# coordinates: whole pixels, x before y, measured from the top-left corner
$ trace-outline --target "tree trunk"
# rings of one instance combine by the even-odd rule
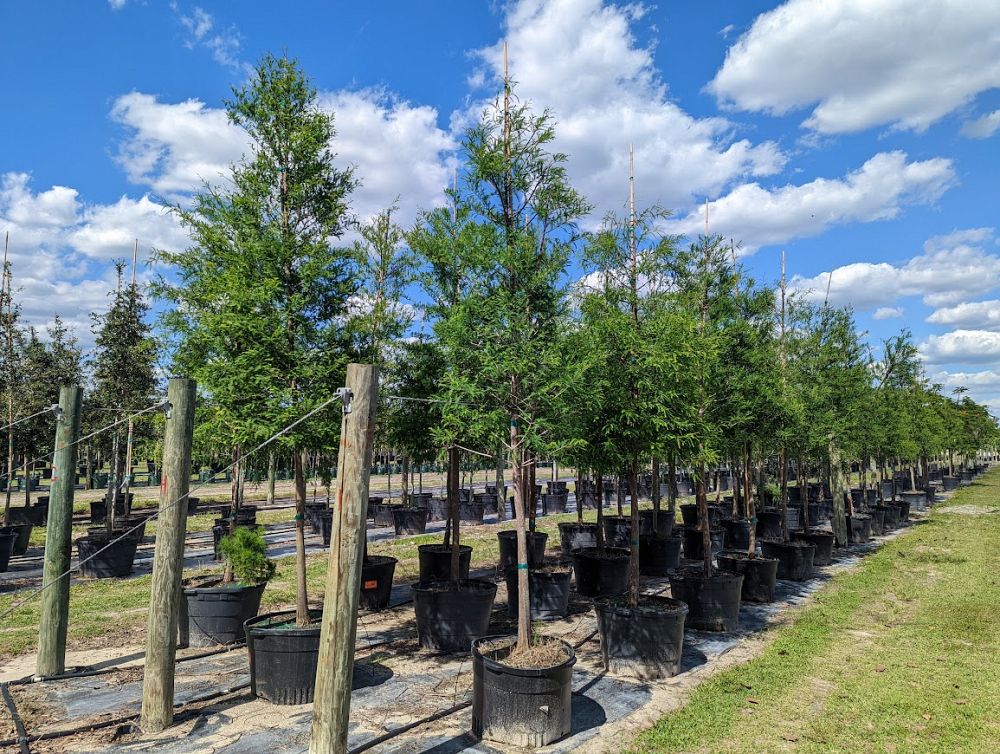
[[[674,456],[671,454],[668,459],[668,510],[675,511],[678,494],[678,488],[676,474],[676,464]]]
[[[604,516],[603,511],[604,504],[603,499],[604,489],[602,472],[597,472],[595,476],[595,495],[597,507],[597,545],[599,549],[603,551],[605,546],[603,526],[603,520]]]
[[[651,469],[652,475],[652,483],[653,527],[654,535],[659,533],[659,525],[658,520],[661,507],[661,493],[660,470],[659,459],[655,455],[652,459]]]
[[[630,606],[637,607],[639,596],[639,525],[638,486],[638,460],[634,455],[629,472],[629,485],[631,498],[630,513],[630,525],[631,529],[628,583],[628,600]]]
[[[293,454],[296,514],[295,519],[296,577],[296,622],[299,627],[309,626],[308,598],[306,576],[306,560],[304,527],[306,496],[306,482],[304,473],[305,451],[296,450]]]
[[[696,484],[696,499],[698,514],[700,518],[699,526],[702,532],[703,558],[703,571],[706,578],[711,577],[713,556],[711,548],[711,541],[707,494],[705,484],[705,463],[699,460]]]
[[[459,488],[460,484],[460,457],[458,447],[452,444],[448,450],[448,462],[447,495],[449,511],[449,516],[451,523],[451,560],[450,577],[453,582],[457,582],[460,577]]]
[[[831,493],[833,497],[833,509],[832,528],[838,545],[846,546],[848,542],[845,504],[844,499],[844,476],[842,468],[840,450],[832,439],[829,442],[829,456],[831,463]]]
[[[745,505],[747,518],[750,523],[748,555],[753,558],[756,548],[756,511],[751,478],[752,450],[750,442],[745,444],[745,456],[743,464]],[[780,459],[780,471],[782,482],[780,497],[784,500],[787,494],[786,461],[784,448],[782,448]]]
[[[505,459],[502,448],[496,452],[495,461],[495,482],[497,498],[498,522],[504,522],[506,515],[506,487],[504,478],[505,466]]]
[[[409,507],[409,495],[410,473],[410,461],[408,455],[404,455],[402,461],[402,478],[401,485],[402,503],[404,506]]]
[[[119,464],[119,435],[116,430],[113,441],[112,450],[111,465],[109,470],[108,491],[106,502],[106,525],[109,536],[113,530],[116,519],[117,477]]]
[[[267,480],[267,491],[266,502],[270,505],[274,504],[275,500],[276,475],[277,469],[277,457],[274,451],[268,453]]]

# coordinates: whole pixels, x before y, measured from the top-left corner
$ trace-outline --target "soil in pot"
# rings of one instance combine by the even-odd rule
[[[370,555],[362,562],[362,569],[359,606],[370,611],[377,611],[387,608],[390,601],[394,575],[397,559],[387,556]]]
[[[782,539],[781,516],[780,511],[771,509],[771,510],[764,509],[757,513],[757,529],[756,534],[759,539]]]
[[[427,509],[415,508],[402,508],[398,509],[394,509],[392,513],[396,536],[403,535],[422,534],[425,532],[428,512]]]
[[[189,645],[199,647],[231,644],[245,639],[244,623],[258,614],[262,595],[266,584],[248,586],[236,583],[221,585],[221,579],[216,579],[212,582],[186,585],[183,592],[181,621],[186,621],[188,627]]]
[[[517,563],[517,533],[514,529],[497,532],[500,562],[499,566],[502,572]],[[548,534],[544,532],[535,532],[525,531],[528,554],[528,563],[529,567],[539,566],[543,564],[545,550]]]
[[[420,582],[412,586],[418,639],[422,648],[446,652],[468,652],[474,640],[488,634],[490,617],[497,588],[495,584],[483,580],[466,579],[455,582],[449,581]]]
[[[450,579],[451,569],[451,547],[441,544],[418,545],[419,575],[421,582],[430,581],[446,580]],[[459,577],[467,580],[471,561],[472,547],[461,544],[459,560]]]
[[[568,609],[572,571],[566,567],[550,566],[549,567],[531,568],[529,572],[529,599],[531,620],[549,620],[563,618],[567,615]],[[507,613],[509,618],[516,619],[518,610],[518,587],[517,568],[506,568],[505,575],[508,596]]]
[[[603,665],[613,674],[648,680],[673,676],[680,672],[684,634],[685,619],[688,613],[688,606],[680,600],[660,596],[642,595],[637,606],[632,607],[625,596],[600,598],[595,602]]]
[[[683,544],[683,553],[685,558],[697,560],[703,558],[703,533],[700,529],[684,527],[682,530]],[[719,528],[710,530],[710,536],[712,552],[716,554],[724,549],[725,541],[725,530]]]
[[[311,624],[302,628],[296,625],[294,611],[263,614],[250,619],[244,624],[249,658],[251,690],[255,696],[280,705],[294,705],[311,703],[314,697],[316,673],[318,662],[322,609],[311,609],[309,613]]]
[[[576,590],[581,596],[590,597],[611,596],[623,593],[627,589],[629,550],[620,548],[583,548],[573,552],[573,561],[576,586]]]
[[[823,566],[828,565],[832,562],[835,537],[833,533],[821,530],[812,529],[807,532],[796,532],[793,537],[799,541],[807,542],[813,544],[816,548],[813,559],[813,566]]]
[[[777,576],[778,578],[796,581],[805,581],[812,577],[814,568],[813,560],[816,548],[812,543],[797,541],[786,542],[767,540],[761,540],[762,553],[766,557],[778,558],[779,562]]]
[[[559,522],[558,527],[560,534],[560,546],[563,554],[569,558],[574,550],[584,548],[592,548],[597,546],[598,525],[593,523]]]
[[[872,518],[868,515],[855,515],[846,517],[848,539],[850,543],[859,544],[868,542],[871,537],[871,530]]]
[[[639,559],[639,565],[640,573],[645,576],[658,577],[666,576],[670,571],[679,567],[681,554],[682,542],[681,537],[645,536],[640,536]]]
[[[706,578],[702,567],[679,569],[670,575],[671,595],[688,606],[687,627],[694,629],[719,632],[730,632],[738,629],[743,575],[715,570]]]
[[[748,550],[750,543],[751,523],[746,520],[737,520],[731,519],[720,522],[725,533],[724,542],[726,548],[732,550]]]
[[[521,655],[509,657],[517,641],[512,637],[489,636],[478,640],[472,644],[473,675],[472,731],[475,736],[510,746],[536,748],[547,745],[569,734],[573,723],[571,717],[573,666],[577,660],[572,646],[560,640],[545,639]]]
[[[131,574],[137,547],[139,540],[131,536],[120,537],[113,535],[112,539],[104,535],[90,535],[79,538],[76,542],[80,563],[79,570],[82,575],[89,578],[110,578],[126,576]]]
[[[8,569],[14,546],[17,535],[14,531],[8,529],[0,532],[0,572],[6,572]]]
[[[718,556],[717,560],[720,570],[743,575],[743,582],[741,590],[741,600],[749,602],[768,603],[774,601],[778,563],[778,559],[759,556],[751,556],[745,551],[725,551]]]

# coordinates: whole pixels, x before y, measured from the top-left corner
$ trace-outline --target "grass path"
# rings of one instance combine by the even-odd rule
[[[775,630],[774,640],[757,659],[714,676],[692,693],[685,707],[665,717],[635,741],[634,752],[744,753],[775,752],[942,752],[994,753],[1000,750],[1000,468],[960,492],[927,519],[865,560],[858,569],[839,575],[789,624]]]

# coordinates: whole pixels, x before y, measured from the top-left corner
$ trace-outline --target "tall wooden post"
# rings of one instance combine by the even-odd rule
[[[369,485],[377,396],[377,371],[373,365],[348,364],[346,384],[351,393],[350,412],[344,414],[339,450],[336,500],[332,527],[313,710],[310,746],[310,754],[342,754],[347,751],[347,744],[358,605],[365,538]]]
[[[149,733],[160,732],[173,722],[175,656],[177,643],[179,604],[187,514],[187,497],[190,477],[195,405],[195,381],[183,378],[171,378],[168,384],[169,409],[165,429],[159,518],[156,537],[149,612],[140,728]]]
[[[61,387],[59,405],[62,412],[57,421],[44,559],[42,603],[35,677],[42,678],[60,674],[65,671],[65,653],[68,622],[70,578],[66,573],[69,569],[71,554],[72,515],[79,438],[82,410],[82,388],[78,386]]]

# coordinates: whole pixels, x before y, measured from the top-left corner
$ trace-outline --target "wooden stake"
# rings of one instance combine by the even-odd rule
[[[0,307],[0,316],[5,318],[4,326],[5,334],[5,352],[7,364],[7,419],[8,427],[7,484],[5,494],[5,501],[3,525],[9,525],[12,490],[14,478],[14,457],[13,398],[13,365],[14,361],[13,348],[13,332],[12,283],[8,265],[9,230],[5,235],[3,266],[0,281],[0,298],[6,301],[6,313]]]
[[[66,574],[70,567],[73,499],[75,487],[79,437],[82,412],[82,388],[78,386],[61,387],[59,404],[61,411],[56,427],[49,507],[45,543],[42,599],[36,667],[36,679],[65,673],[65,656],[69,609],[70,578]]]
[[[138,240],[136,237],[134,244],[132,260],[131,284],[134,288],[136,281],[136,272],[138,249]]]
[[[344,754],[347,750],[347,742],[358,606],[366,527],[369,481],[377,400],[377,370],[372,365],[348,364],[346,383],[352,395],[349,412],[343,415],[338,466],[336,503],[333,518],[313,708],[310,748],[311,754]]]
[[[161,732],[173,722],[175,656],[177,647],[180,588],[188,507],[187,500],[190,478],[195,406],[195,381],[183,378],[171,378],[168,384],[169,411],[165,428],[159,517],[156,537],[147,634],[146,655],[140,727],[147,733]]]

